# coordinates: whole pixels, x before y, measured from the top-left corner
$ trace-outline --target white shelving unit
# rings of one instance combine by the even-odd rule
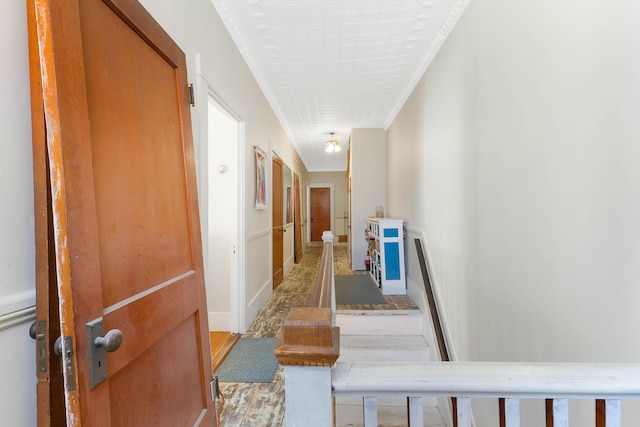
[[[368,243],[368,253],[370,264],[370,273],[381,288],[383,295],[406,295],[406,283],[405,274],[403,221],[398,219],[369,217],[366,221],[365,237]]]

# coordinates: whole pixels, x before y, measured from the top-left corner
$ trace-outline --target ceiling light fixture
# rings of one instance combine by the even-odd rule
[[[331,138],[330,140],[326,141],[325,146],[325,152],[329,153],[336,152],[340,152],[341,148],[338,141],[334,138],[335,132],[330,132]]]

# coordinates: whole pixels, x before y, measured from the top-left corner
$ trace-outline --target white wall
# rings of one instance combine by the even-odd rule
[[[352,269],[357,270],[364,270],[367,247],[364,237],[364,231],[366,227],[366,217],[375,216],[377,205],[384,206],[386,216],[390,217],[387,202],[387,136],[384,129],[352,129],[350,148],[351,152],[351,231]]]
[[[469,7],[388,131],[389,155],[389,214],[408,219],[410,226],[423,230],[445,317],[459,360],[637,362],[640,358],[640,343],[635,337],[635,327],[640,321],[638,278],[640,274],[640,128],[640,55],[639,3],[629,0],[621,0],[613,7],[593,0],[539,1],[475,0]],[[583,426],[593,417],[591,408],[571,421]],[[479,426],[488,420],[483,410],[477,410]],[[530,417],[525,425],[536,425],[536,420]]]
[[[241,333],[249,326],[272,291],[270,254],[271,250],[271,229],[270,190],[268,194],[269,209],[265,210],[254,210],[255,172],[253,146],[258,146],[269,155],[274,150],[304,181],[307,172],[289,139],[221,21],[212,3],[208,0],[142,0],[141,2],[177,43],[186,54],[189,80],[195,84],[206,84],[216,95],[244,124],[244,145],[241,149],[242,162],[244,166],[243,189],[245,196],[241,210],[244,214],[241,233],[244,237],[243,277],[240,278],[244,303],[244,324],[240,328]],[[207,99],[196,98],[196,105],[192,110],[193,127],[200,130],[201,122],[207,119]],[[194,131],[194,140],[197,156],[202,151],[199,133]],[[207,174],[201,169],[198,174],[200,180]],[[201,88],[197,88],[197,94],[207,93]],[[271,168],[269,157],[268,166],[269,177]],[[202,166],[202,162],[197,159],[195,163]]]
[[[0,410],[3,425],[35,425],[35,345],[28,335],[28,327],[35,318],[35,264],[31,127],[29,79],[26,15],[26,6],[24,0],[6,0],[0,15],[0,54],[4,59],[0,72],[0,145],[2,152],[0,159],[0,237],[0,348]]]

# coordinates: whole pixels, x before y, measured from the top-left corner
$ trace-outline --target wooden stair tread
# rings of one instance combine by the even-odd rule
[[[339,362],[355,363],[362,362],[430,362],[430,353],[428,345],[422,336],[397,336],[379,335],[375,336],[367,335],[347,335],[341,337],[341,345]]]
[[[384,336],[399,335],[410,336],[423,334],[424,315],[418,310],[391,310],[389,311],[344,311],[336,313],[336,325],[341,328],[341,335],[375,335]]]

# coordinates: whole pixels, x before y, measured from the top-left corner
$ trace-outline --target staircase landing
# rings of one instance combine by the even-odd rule
[[[423,314],[418,310],[337,310],[336,323],[341,329],[341,343],[339,363],[377,362],[388,363],[390,369],[397,369],[393,362],[423,362],[427,363],[431,360],[430,350],[422,334]],[[407,401],[405,397],[379,397],[377,401],[378,426],[407,426]],[[364,426],[362,397],[336,397],[336,426]],[[442,427],[446,425],[439,411],[436,398],[425,398],[423,408],[425,426],[434,427]]]

